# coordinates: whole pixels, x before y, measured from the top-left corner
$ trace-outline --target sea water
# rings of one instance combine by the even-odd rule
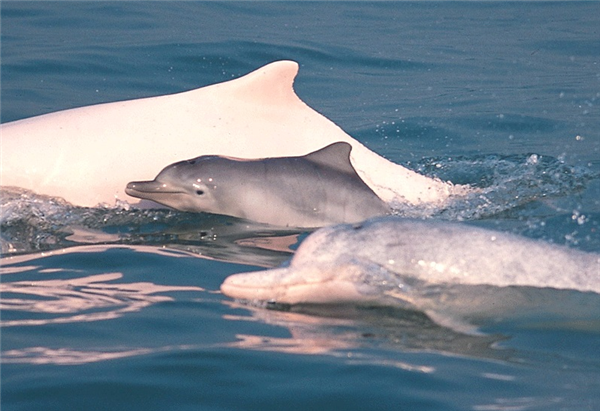
[[[284,264],[307,233],[283,232],[225,217],[180,213],[164,210],[142,212],[120,208],[83,209],[20,190],[2,190],[1,405],[3,410],[183,409],[355,409],[592,410],[600,408],[600,319],[562,312],[563,294],[545,290],[547,311],[531,316],[497,315],[472,334],[441,326],[421,312],[382,307],[330,307],[301,312],[246,305],[221,296],[218,285],[230,274]],[[295,87],[300,97],[377,153],[424,174],[478,187],[480,193],[434,213],[433,218],[454,220],[552,242],[585,251],[600,252],[600,111],[600,38],[597,30],[600,3],[393,3],[39,2],[2,2],[2,123],[77,106],[178,92],[238,77],[276,59],[294,59],[301,64]],[[599,298],[582,294],[592,313],[598,312]]]

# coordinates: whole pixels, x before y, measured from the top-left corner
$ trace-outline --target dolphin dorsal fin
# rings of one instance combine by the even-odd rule
[[[288,60],[282,60],[273,62],[254,71],[227,83],[236,94],[236,98],[246,98],[251,95],[251,101],[253,105],[260,104],[274,104],[278,105],[293,104],[297,104],[300,100],[293,90],[293,83],[298,72],[299,66],[297,62]]]
[[[346,173],[357,174],[350,161],[350,155],[352,147],[348,142],[336,142],[316,151],[303,156],[303,158],[311,162],[341,171]]]

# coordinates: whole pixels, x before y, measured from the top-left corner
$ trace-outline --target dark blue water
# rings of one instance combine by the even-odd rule
[[[2,193],[2,325],[1,404],[3,410],[56,409],[355,409],[592,410],[600,408],[600,319],[558,318],[549,313],[531,318],[496,317],[482,326],[480,335],[466,334],[435,324],[422,313],[379,308],[319,309],[310,314],[245,306],[222,296],[217,290],[226,275],[284,263],[303,234],[270,232],[267,228],[240,226],[234,219],[167,212],[137,214],[124,211],[75,209],[53,200],[24,201],[19,193]],[[237,77],[277,59],[294,59],[302,65],[295,86],[301,98],[379,154],[427,174],[487,189],[488,204],[472,199],[439,216],[559,243],[582,250],[600,252],[600,62],[599,3],[390,3],[2,2],[1,122],[78,106],[182,91]],[[599,299],[590,298],[592,312],[598,312]]]

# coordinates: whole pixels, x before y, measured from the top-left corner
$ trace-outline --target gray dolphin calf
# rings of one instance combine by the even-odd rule
[[[376,216],[388,214],[392,210],[359,177],[350,162],[351,145],[345,142],[337,142],[309,154],[297,157],[281,157],[252,160],[237,159],[219,156],[204,156],[172,164],[163,169],[153,181],[131,182],[126,187],[126,193],[131,196],[156,202],[183,211],[223,214],[278,226],[311,228],[340,223],[354,223]]]

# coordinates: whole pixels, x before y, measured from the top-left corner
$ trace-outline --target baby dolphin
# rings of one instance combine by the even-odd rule
[[[181,211],[200,212],[229,215],[271,225],[306,228],[311,228],[340,223],[356,223],[375,216],[389,214],[391,210],[359,177],[350,162],[351,145],[345,142],[337,142],[304,156],[292,157],[280,157],[251,160],[214,156],[203,156],[169,165],[161,171],[153,181],[129,182],[125,191],[130,196],[153,201]]]

